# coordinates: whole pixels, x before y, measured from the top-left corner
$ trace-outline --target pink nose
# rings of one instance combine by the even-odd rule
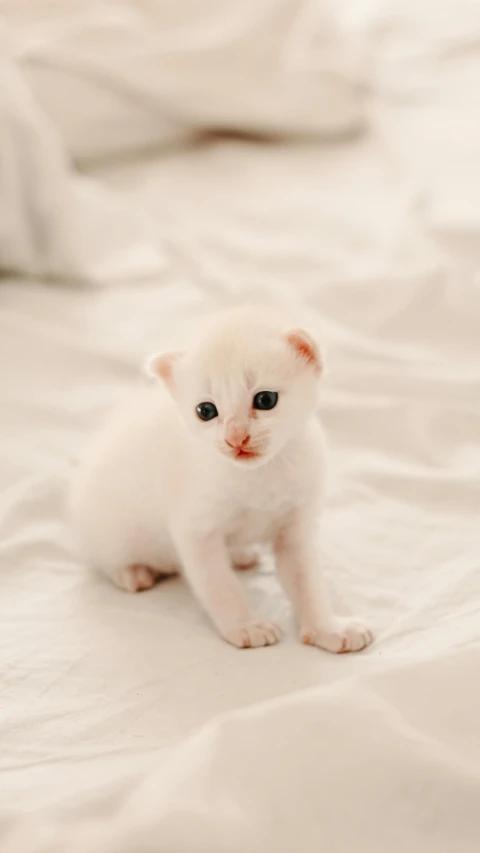
[[[231,436],[225,438],[226,444],[233,449],[237,450],[244,449],[248,444],[250,440],[250,435],[243,432],[232,432]]]

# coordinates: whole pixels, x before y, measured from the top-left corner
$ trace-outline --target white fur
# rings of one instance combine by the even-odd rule
[[[303,641],[336,652],[361,650],[373,640],[370,630],[355,620],[341,620],[333,615],[317,554],[316,537],[324,477],[324,440],[316,414],[321,357],[314,341],[302,330],[291,330],[288,323],[257,307],[235,310],[215,318],[202,337],[188,351],[152,356],[148,371],[163,380],[134,394],[125,407],[113,415],[78,472],[71,494],[71,511],[84,558],[123,588],[134,591],[152,586],[157,575],[183,570],[197,598],[222,636],[238,647],[266,646],[280,639],[278,627],[255,618],[231,563],[244,566],[255,561],[255,546],[266,542],[274,549],[279,576],[295,608]],[[278,406],[268,411],[252,410],[252,397],[262,389],[279,393]],[[219,416],[205,423],[196,415],[196,406],[203,401],[215,402]],[[260,455],[237,459],[241,441]]]

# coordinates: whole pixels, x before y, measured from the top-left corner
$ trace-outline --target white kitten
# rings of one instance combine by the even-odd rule
[[[195,594],[222,636],[237,647],[254,647],[276,643],[281,635],[275,624],[256,619],[231,564],[247,566],[255,561],[255,545],[268,542],[274,550],[278,573],[298,617],[302,641],[335,652],[360,651],[372,641],[372,632],[359,621],[334,617],[320,566],[316,540],[324,472],[324,441],[315,413],[322,365],[319,351],[311,336],[257,307],[234,310],[215,318],[205,335],[187,351],[155,355],[149,360],[148,372],[163,381],[138,391],[124,410],[116,413],[99,436],[93,450],[79,470],[72,490],[71,507],[83,554],[89,562],[126,590],[137,591],[151,587],[159,575],[183,570]]]

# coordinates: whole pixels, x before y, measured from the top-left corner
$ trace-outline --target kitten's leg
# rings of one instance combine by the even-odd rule
[[[241,570],[245,570],[257,567],[260,560],[260,550],[254,546],[247,547],[234,547],[230,549],[230,555],[234,568]]]
[[[342,618],[334,615],[326,582],[322,571],[315,541],[315,535],[310,525],[296,517],[280,531],[274,543],[278,573],[282,583],[293,604],[298,619],[300,623],[301,639],[305,644],[317,646],[333,653],[360,651],[373,641],[373,632],[362,622],[354,618]]]
[[[232,644],[240,648],[246,648],[270,645],[276,643],[280,637],[280,631],[273,623],[255,620],[242,586],[231,567],[229,553],[222,539],[216,536],[197,538],[178,536],[177,541],[178,550],[182,559],[184,572],[196,596],[222,637]]]

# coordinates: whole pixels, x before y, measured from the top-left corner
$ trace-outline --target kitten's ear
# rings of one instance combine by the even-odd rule
[[[154,354],[148,357],[144,366],[144,370],[147,376],[151,378],[161,378],[170,391],[174,391],[175,385],[175,368],[179,361],[183,358],[184,354],[182,351],[173,351],[171,352]]]
[[[290,346],[294,349],[296,356],[306,364],[310,365],[319,376],[323,371],[323,360],[319,349],[314,339],[309,333],[302,329],[298,328],[290,331],[287,335],[287,340]]]

